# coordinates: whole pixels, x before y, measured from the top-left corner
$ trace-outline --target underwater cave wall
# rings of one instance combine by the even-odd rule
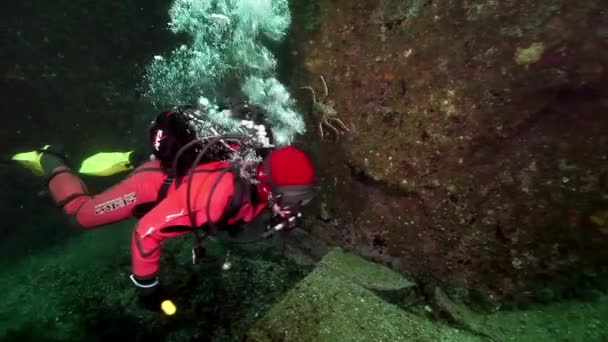
[[[608,28],[606,1],[569,2],[562,0],[531,1],[321,0],[308,2],[292,1],[294,17],[293,40],[298,47],[294,53],[301,67],[292,74],[292,89],[312,85],[319,97],[324,93],[320,75],[326,80],[336,113],[351,129],[336,142],[330,134],[321,141],[317,125],[321,117],[308,114],[306,140],[315,155],[320,170],[322,193],[314,234],[425,280],[442,283],[465,299],[477,293],[482,298],[507,302],[523,302],[533,299],[549,300],[580,294],[582,289],[601,288],[608,258]],[[310,93],[303,89],[298,96],[303,108],[311,108]]]

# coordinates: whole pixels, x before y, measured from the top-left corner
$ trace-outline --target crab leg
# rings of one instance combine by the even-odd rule
[[[331,119],[337,121],[341,127],[345,129],[346,131],[350,132],[350,130],[343,122],[340,118],[337,118],[333,117],[329,119]]]
[[[325,101],[325,100],[328,96],[328,88],[323,76],[321,75],[320,77],[324,87],[324,94],[325,94],[322,100],[321,101],[321,102]]]
[[[339,138],[341,134],[342,133],[333,126],[328,123],[330,122],[326,122],[326,124],[330,126],[330,127],[334,129],[335,133],[335,140],[336,142],[339,141]]]
[[[313,104],[316,103],[316,98],[315,93],[313,88],[309,86],[305,86],[307,87],[301,87],[301,89],[306,89],[310,90],[313,98]]]
[[[334,126],[330,124],[328,120],[326,120],[328,119],[324,120],[324,123],[329,127],[335,131],[336,135],[340,135],[340,131]]]

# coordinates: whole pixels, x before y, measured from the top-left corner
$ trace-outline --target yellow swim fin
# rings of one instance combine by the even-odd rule
[[[135,166],[131,163],[130,158],[133,151],[128,152],[100,152],[84,160],[80,166],[79,173],[95,176],[108,176],[131,170]]]
[[[17,161],[19,163],[23,166],[31,170],[35,175],[43,176],[44,172],[40,161],[42,154],[40,151],[48,148],[51,145],[46,145],[40,150],[28,152],[18,153],[12,156],[11,160]]]

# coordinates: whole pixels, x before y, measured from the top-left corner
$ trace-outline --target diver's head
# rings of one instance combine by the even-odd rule
[[[295,209],[310,202],[314,196],[315,173],[313,164],[305,152],[293,146],[286,146],[272,151],[265,157],[262,163],[258,168],[256,173],[258,197],[260,200],[272,204],[277,204],[280,208],[291,209]]]
[[[169,110],[159,113],[149,128],[149,139],[153,156],[160,161],[163,167],[167,168],[171,168],[174,157],[181,148],[188,143],[196,139],[196,132],[184,111],[184,107],[176,107]],[[196,148],[185,151],[178,161],[179,165],[178,169],[184,170],[190,166],[196,156]]]

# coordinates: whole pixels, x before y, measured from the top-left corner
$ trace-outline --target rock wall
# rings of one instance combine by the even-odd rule
[[[293,58],[300,67],[291,74],[293,90],[310,85],[315,89],[318,102],[323,95],[322,74],[330,92],[321,110],[333,107],[350,130],[336,141],[327,125],[322,141],[317,124],[323,119],[320,111],[312,111],[310,92],[302,88],[299,97],[303,108],[309,109],[307,141],[320,169],[322,197],[316,210],[320,213],[312,233],[325,240],[387,263],[424,281],[444,283],[456,295],[516,303],[533,299],[552,300],[599,287],[608,257],[608,26],[606,1],[527,0],[523,1],[323,0],[292,3],[295,17]]]

